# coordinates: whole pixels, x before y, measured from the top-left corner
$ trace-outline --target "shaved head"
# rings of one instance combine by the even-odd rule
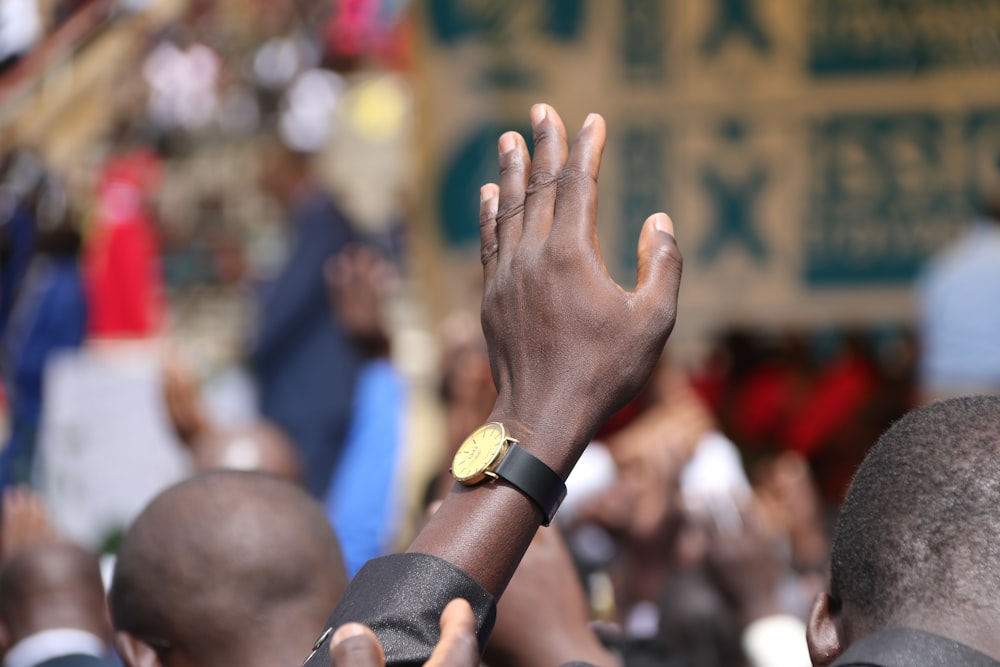
[[[122,543],[109,599],[115,627],[151,645],[184,655],[184,664],[297,664],[305,658],[315,637],[322,631],[327,616],[347,583],[337,540],[321,507],[300,488],[274,476],[251,472],[220,471],[205,473],[170,488],[155,499],[134,522]]]
[[[931,404],[908,413],[882,436],[856,473],[841,512],[832,549],[831,591],[835,602],[851,609],[851,622],[865,633],[896,626],[919,627],[930,618],[940,627],[953,620],[968,626],[968,618],[995,618],[1000,612],[1000,572],[997,567],[1000,541],[1000,397],[979,396],[952,399]]]
[[[107,640],[110,633],[98,558],[75,544],[59,541],[53,541],[28,546],[19,551],[4,567],[0,575],[0,619],[7,631],[9,644],[13,644],[27,636],[45,630],[59,628],[72,628],[87,631]]]

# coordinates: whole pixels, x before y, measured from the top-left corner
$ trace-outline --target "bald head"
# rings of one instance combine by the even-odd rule
[[[303,660],[347,582],[337,540],[320,506],[296,485],[273,476],[249,472],[222,471],[203,474],[172,487],[156,498],[135,521],[123,541],[109,598],[115,628],[151,644],[171,647],[161,657],[184,656],[183,664],[203,665],[222,664],[297,664]]]
[[[97,556],[69,542],[51,541],[24,547],[0,571],[0,622],[4,626],[7,644],[11,645],[32,634],[45,630],[60,628],[72,628],[90,632],[106,640],[110,632],[102,582]]]
[[[194,462],[198,470],[250,470],[269,473],[297,482],[301,481],[301,469],[296,449],[289,437],[278,427],[268,422],[259,421],[251,425],[233,429],[209,432],[195,442],[192,446]]]

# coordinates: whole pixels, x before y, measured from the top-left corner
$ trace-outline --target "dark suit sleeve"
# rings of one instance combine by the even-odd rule
[[[442,610],[453,599],[461,597],[469,601],[477,620],[479,645],[482,652],[495,620],[496,608],[494,598],[466,573],[444,560],[425,554],[408,553],[388,556],[370,561],[357,573],[328,622],[329,631],[321,645],[305,663],[305,667],[329,667],[329,639],[339,626],[349,622],[360,622],[371,628],[378,637],[385,651],[387,667],[410,666],[419,667],[429,658],[440,637],[439,621]]]
[[[325,261],[340,252],[355,238],[346,220],[329,202],[311,202],[309,207],[295,215],[293,224],[298,237],[286,266],[265,300],[256,344],[252,353],[256,365],[262,367],[281,362],[283,346],[293,344],[297,332],[308,325],[317,314],[333,323],[334,319],[328,306],[324,270]]]

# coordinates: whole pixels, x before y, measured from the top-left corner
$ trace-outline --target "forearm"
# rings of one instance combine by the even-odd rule
[[[499,598],[517,567],[524,553],[544,519],[541,509],[523,493],[501,478],[469,487],[456,483],[443,501],[441,506],[409,547],[408,552],[429,554],[450,562],[471,576],[493,595]],[[487,421],[498,421],[505,424],[522,446],[541,460],[565,480],[597,425],[589,422],[585,416],[569,416],[565,410],[553,412],[564,418],[543,423],[545,419],[536,405],[530,414],[507,405],[500,401]]]
[[[456,483],[437,511],[410,546],[408,552],[432,555],[451,563],[471,576],[486,590],[497,598],[501,595],[542,521],[542,514],[536,505],[519,491],[500,479],[473,487],[464,487]]]

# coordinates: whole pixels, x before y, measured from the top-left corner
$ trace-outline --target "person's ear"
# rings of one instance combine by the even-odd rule
[[[806,636],[810,657],[814,667],[825,667],[831,664],[846,649],[847,643],[844,636],[842,625],[833,610],[833,601],[830,595],[826,593],[819,593],[812,606],[808,620]]]
[[[126,667],[163,667],[155,650],[144,642],[125,632],[119,631],[114,633],[114,642],[116,650]]]

